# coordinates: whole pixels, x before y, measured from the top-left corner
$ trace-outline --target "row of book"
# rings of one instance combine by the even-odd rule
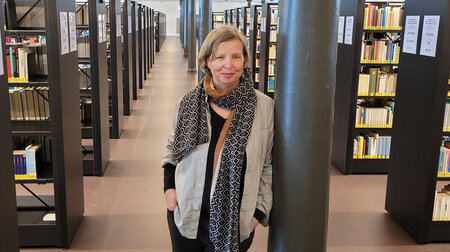
[[[270,30],[269,36],[270,40],[270,42],[276,42],[277,40],[277,31],[275,30]]]
[[[6,53],[6,59],[8,82],[28,82],[29,77],[34,76],[39,76],[48,75],[47,64],[47,56],[45,48],[33,47],[21,47],[17,48],[9,47]]]
[[[370,4],[366,4],[364,12],[364,19],[363,23],[364,25],[364,29],[390,29],[401,30],[401,26],[403,11],[402,7],[390,7],[392,6],[379,7],[378,5]]]
[[[273,25],[277,25],[278,23],[278,10],[276,9],[272,9],[271,12],[271,24]]]
[[[276,59],[276,46],[274,45],[270,45],[269,48],[269,59]]]
[[[435,221],[449,221],[450,219],[450,185],[446,185],[439,193],[436,189],[435,193],[435,197],[433,211],[432,220]]]
[[[267,92],[274,92],[275,88],[275,78],[276,77],[270,76],[268,78]]]
[[[25,88],[22,87],[18,88],[9,88],[9,94],[11,118],[11,120],[47,120],[50,116],[50,111],[48,99],[49,95],[49,87],[31,87]]]
[[[450,145],[448,137],[445,137],[443,141],[441,148],[440,146],[440,151],[438,167],[438,177],[450,177],[450,172],[449,168],[450,164]]]
[[[383,40],[363,40],[361,48],[361,63],[385,63],[398,64],[399,57],[400,53],[400,45],[389,40]]]
[[[274,76],[275,74],[275,67],[276,61],[274,60],[269,60],[268,67],[268,75],[270,76]]]
[[[369,68],[369,74],[364,73],[360,73],[359,77],[358,88],[358,96],[395,96],[396,91],[397,75],[396,73],[388,73],[384,72],[379,68]]]
[[[354,137],[353,156],[354,159],[389,159],[391,143],[392,136],[380,136],[377,134],[371,133],[370,135],[362,136],[362,135]]]
[[[218,16],[220,15],[213,15],[213,21],[215,22],[219,22],[223,23],[224,20],[224,16],[222,15]]]
[[[5,41],[7,46],[31,46],[29,47],[37,46],[41,46],[46,45],[46,39],[44,35],[30,36],[16,36],[11,35],[5,37]]]
[[[77,41],[77,45],[78,57],[90,57],[90,40],[89,35],[85,36],[82,36],[78,35]],[[84,33],[85,35],[87,34],[85,33]]]
[[[40,156],[37,152],[41,149],[41,145],[37,144],[33,144],[28,146],[23,150],[14,150],[13,153],[14,159],[14,163],[15,179],[19,180],[28,179],[37,179],[37,168],[39,161]]]
[[[355,128],[392,128],[393,123],[394,107],[394,102],[390,101],[385,101],[386,105],[383,107],[366,107],[361,105],[357,105],[356,111],[355,122]]]
[[[450,99],[447,99],[445,107],[444,121],[443,126],[443,131],[448,132],[450,131]]]

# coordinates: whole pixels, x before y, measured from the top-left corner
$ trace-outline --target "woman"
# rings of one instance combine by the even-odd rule
[[[196,87],[177,102],[174,120],[174,131],[169,137],[166,154],[161,162],[164,169],[164,188],[168,211],[168,221],[172,242],[173,251],[247,251],[252,243],[255,228],[260,223],[267,227],[272,203],[272,172],[271,157],[273,138],[273,100],[260,92],[254,90],[250,72],[248,68],[250,59],[245,43],[245,38],[235,27],[222,26],[209,33],[200,49],[198,60],[206,76]]]

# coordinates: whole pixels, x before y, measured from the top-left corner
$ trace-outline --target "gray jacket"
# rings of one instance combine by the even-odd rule
[[[260,224],[267,226],[272,205],[272,155],[274,103],[272,99],[256,90],[257,96],[257,102],[254,119],[251,132],[249,136],[246,149],[247,163],[241,207],[240,212],[240,242],[246,239],[250,236],[253,216],[256,208],[263,212],[266,216]],[[206,164],[209,146],[209,142],[198,146],[193,150],[187,153],[179,163],[172,159],[174,132],[172,131],[168,138],[167,149],[162,161],[162,166],[168,163],[170,163],[176,166],[175,175],[175,182],[178,204],[174,211],[174,220],[181,234],[186,238],[195,239],[197,236],[203,194],[206,169]],[[220,168],[220,159],[219,157],[211,188],[211,197],[213,194],[218,172]],[[178,111],[181,99],[176,104],[173,122],[173,129],[176,126]],[[209,136],[211,136],[210,112],[207,108],[207,116]]]

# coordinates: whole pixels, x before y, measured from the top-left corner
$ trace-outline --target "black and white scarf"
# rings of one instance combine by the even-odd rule
[[[218,99],[210,98],[217,106],[230,110],[236,110],[232,119],[223,147],[219,171],[215,188],[210,202],[210,213],[209,236],[217,252],[239,252],[239,205],[241,173],[243,167],[247,142],[252,127],[257,99],[256,93],[254,89],[250,71],[246,70],[241,78],[239,85],[223,98]],[[180,104],[175,132],[173,148],[173,160],[181,160],[185,154],[194,149],[199,145],[208,142],[208,130],[206,112],[208,104],[206,97],[207,95],[203,87],[205,78],[195,88],[184,96]]]

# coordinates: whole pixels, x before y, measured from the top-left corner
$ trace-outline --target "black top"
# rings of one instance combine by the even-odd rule
[[[214,154],[218,140],[224,124],[227,121],[219,115],[210,106],[211,118],[211,138],[208,153],[205,179],[203,197],[199,223],[198,234],[197,238],[201,240],[202,242],[207,243],[209,239],[209,225],[210,203],[210,196],[212,181],[214,157]],[[164,167],[164,192],[168,189],[175,188],[175,166],[171,164],[166,164]],[[240,204],[242,199],[244,186],[246,167],[246,154],[245,154],[243,166],[241,173],[240,194]],[[258,209],[255,209],[254,216],[260,223],[265,216],[263,212]]]

